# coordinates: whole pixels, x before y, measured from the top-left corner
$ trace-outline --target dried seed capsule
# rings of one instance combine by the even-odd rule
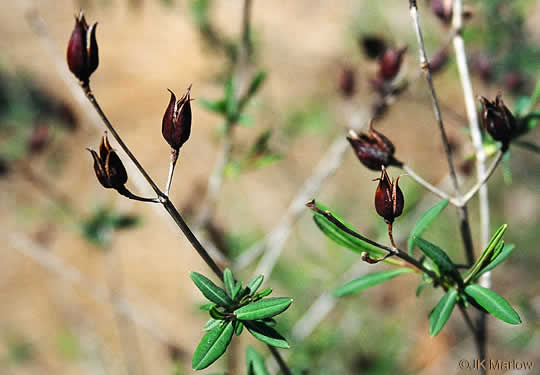
[[[368,168],[372,170],[380,170],[382,166],[386,167],[390,165],[401,166],[401,162],[394,158],[395,147],[389,139],[382,134],[373,129],[371,122],[367,133],[358,134],[351,130],[347,138],[361,163]]]
[[[356,89],[356,82],[355,73],[353,69],[349,67],[345,67],[341,69],[339,80],[339,90],[343,97],[348,98],[352,97],[355,93]]]
[[[191,84],[179,101],[177,101],[174,94],[170,89],[171,96],[170,101],[165,112],[162,122],[162,134],[164,138],[175,151],[178,151],[189,138],[191,130],[191,126],[192,116],[190,103],[191,99],[190,96]]]
[[[402,192],[398,185],[399,176],[395,181],[391,181],[384,167],[382,167],[382,171],[376,191],[375,196],[375,207],[378,214],[383,217],[386,223],[391,224],[395,218],[400,216],[404,207],[404,197]]]
[[[385,40],[379,36],[375,35],[368,35],[361,37],[358,41],[362,48],[366,56],[370,59],[375,59],[381,57],[387,49],[387,44]]]
[[[67,60],[69,69],[84,85],[88,85],[90,75],[97,69],[99,62],[97,41],[96,40],[96,31],[97,23],[93,24],[89,27],[86,21],[82,10],[75,19],[75,25],[67,49]]]
[[[390,48],[387,49],[379,60],[379,75],[383,80],[387,81],[391,81],[396,77],[400,70],[403,60],[403,56],[407,49],[407,46],[398,49]]]
[[[495,140],[502,142],[502,148],[504,152],[507,149],[511,140],[516,132],[517,126],[516,119],[504,103],[501,95],[500,94],[496,96],[495,101],[490,101],[483,97],[478,97],[482,105],[482,118],[485,129],[491,136]]]
[[[121,160],[116,153],[111,147],[106,134],[102,138],[99,148],[99,154],[95,151],[91,149],[88,149],[92,156],[94,161],[94,169],[99,182],[106,188],[113,188],[117,190],[122,190],[128,178],[125,168]]]

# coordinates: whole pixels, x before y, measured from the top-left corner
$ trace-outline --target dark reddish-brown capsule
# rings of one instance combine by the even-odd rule
[[[511,112],[505,105],[500,94],[496,96],[494,102],[480,96],[479,99],[482,105],[482,116],[483,124],[486,130],[491,136],[494,139],[501,142],[503,151],[507,149],[511,140],[515,134],[517,129],[516,119]]]
[[[352,97],[355,93],[356,89],[356,82],[355,73],[353,69],[349,67],[345,67],[341,69],[339,80],[339,90],[343,97],[348,98]]]
[[[88,149],[92,156],[94,161],[94,169],[99,182],[106,188],[113,188],[117,190],[123,189],[128,177],[124,166],[121,160],[116,153],[111,147],[106,134],[102,138],[99,148],[99,154],[95,151],[91,149]]]
[[[67,49],[67,60],[69,69],[84,85],[88,85],[90,75],[97,69],[99,62],[98,51],[98,47],[96,39],[96,32],[97,22],[88,27],[82,9],[77,17],[75,17],[75,25]]]
[[[404,206],[404,197],[402,192],[398,185],[399,176],[395,181],[391,181],[384,167],[382,167],[381,177],[378,179],[379,183],[376,190],[375,197],[375,207],[378,214],[383,217],[386,223],[391,224],[395,218],[401,216]]]
[[[387,137],[373,129],[372,124],[370,124],[369,129],[367,133],[358,134],[352,130],[349,132],[349,136],[347,138],[361,163],[368,168],[372,170],[381,170],[382,166],[386,167],[390,165],[401,166],[401,162],[394,158],[395,147]]]
[[[452,0],[432,0],[431,4],[433,13],[440,19],[443,23],[448,24],[451,22],[453,13],[452,8]]]
[[[165,112],[162,122],[162,134],[164,138],[175,151],[178,151],[180,148],[189,138],[191,130],[192,115],[190,103],[191,99],[190,96],[191,84],[179,101],[177,101],[174,94],[170,89],[171,96],[170,101]]]
[[[379,59],[379,71],[378,73],[381,78],[386,81],[391,81],[396,77],[400,70],[403,60],[403,56],[407,49],[407,46],[397,49],[391,48],[387,48],[383,55]]]

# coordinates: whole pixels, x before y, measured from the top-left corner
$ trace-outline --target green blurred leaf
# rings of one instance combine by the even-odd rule
[[[226,103],[224,99],[214,101],[205,99],[200,99],[197,101],[200,106],[212,112],[224,115],[227,113]]]
[[[517,313],[504,298],[492,290],[480,286],[476,284],[466,286],[465,293],[474,299],[481,306],[494,316],[503,321],[510,324],[521,324],[521,319]]]
[[[204,311],[208,311],[213,307],[216,305],[213,303],[206,303],[199,306],[200,311],[201,310]]]
[[[234,313],[237,319],[242,320],[258,320],[271,317],[279,314],[285,311],[291,305],[293,300],[290,298],[274,297],[264,299],[254,302],[235,310]]]
[[[253,78],[246,94],[246,98],[248,99],[250,98],[257,92],[264,82],[266,80],[267,74],[265,71],[259,71]]]
[[[436,264],[443,275],[450,275],[456,278],[460,278],[460,276],[455,265],[444,251],[436,245],[419,237],[415,237],[414,241],[427,257],[428,257]]]
[[[231,308],[233,304],[233,302],[223,289],[214,284],[213,282],[204,276],[196,272],[193,272],[189,275],[195,284],[206,298],[220,306]]]
[[[419,297],[421,293],[427,286],[432,284],[432,281],[430,280],[423,280],[418,286],[415,293],[416,297]]]
[[[446,323],[450,316],[453,310],[457,300],[458,295],[458,291],[454,289],[450,289],[441,299],[431,313],[429,317],[430,324],[429,328],[429,332],[431,336],[436,336],[442,329]]]
[[[225,83],[225,105],[227,117],[230,119],[232,119],[238,116],[238,102],[236,98],[235,89],[236,86],[234,80],[230,77]]]
[[[425,212],[421,218],[417,221],[413,229],[410,234],[408,241],[408,247],[409,255],[413,256],[414,246],[414,241],[415,237],[420,237],[424,232],[439,216],[447,206],[450,200],[446,199],[439,202]]]
[[[375,246],[363,241],[352,235],[343,231],[340,228],[330,221],[323,215],[315,211],[313,218],[316,224],[324,234],[338,244],[359,253],[366,252],[373,257],[379,257],[384,254],[384,251]],[[354,231],[353,227],[336,215],[332,213],[333,216],[346,227]],[[323,211],[328,211],[327,207],[317,202],[316,204],[319,209]]]
[[[266,367],[265,362],[263,358],[252,346],[248,346],[246,350],[247,374],[250,375],[270,375]]]
[[[334,296],[340,297],[352,294],[357,292],[371,287],[393,278],[399,275],[404,273],[408,273],[414,271],[410,268],[401,268],[394,270],[374,273],[368,274],[353,280],[336,289],[333,293]]]
[[[206,368],[218,359],[224,353],[232,338],[234,332],[234,328],[232,322],[228,321],[215,327],[205,334],[195,351],[192,361],[192,369],[199,370]]]
[[[262,290],[255,294],[254,295],[253,297],[258,299],[263,298],[271,294],[272,293],[272,289],[270,288],[266,288]]]
[[[252,335],[259,340],[269,345],[280,348],[287,349],[290,347],[288,343],[284,337],[279,334],[276,330],[268,326],[264,323],[256,321],[249,321],[245,322],[245,326]]]

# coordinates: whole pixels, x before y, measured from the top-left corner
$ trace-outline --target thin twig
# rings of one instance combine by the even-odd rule
[[[428,182],[421,177],[410,167],[405,163],[402,167],[405,172],[418,183],[423,186],[429,191],[443,199],[449,199],[452,203],[452,201],[456,202],[455,198],[451,197],[446,193]]]
[[[426,52],[422,33],[420,25],[416,0],[409,0],[410,13],[417,38],[419,48],[420,62],[420,66],[426,78],[432,100],[433,108],[442,139],[450,174],[456,193],[457,198],[461,200],[461,194],[458,180],[452,157],[450,146],[444,125],[437,95],[434,86],[430,70],[429,63]],[[460,216],[460,230],[465,249],[467,260],[469,264],[474,264],[474,250],[468,215],[468,211],[466,205],[459,208]]]
[[[498,165],[504,156],[504,152],[500,150],[497,155],[495,159],[490,166],[483,176],[480,176],[479,180],[462,198],[461,205],[465,205],[486,183],[496,169]],[[483,247],[487,246],[486,243]]]

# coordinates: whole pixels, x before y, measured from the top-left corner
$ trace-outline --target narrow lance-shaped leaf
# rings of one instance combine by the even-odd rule
[[[255,94],[259,89],[266,79],[267,75],[265,71],[259,71],[254,77],[250,84],[249,88],[246,94],[246,98],[249,98]]]
[[[199,370],[206,368],[214,362],[224,353],[232,338],[234,330],[233,324],[230,321],[223,324],[216,326],[204,335],[195,352],[192,361],[192,369]]]
[[[415,242],[425,255],[431,259],[438,267],[441,273],[451,275],[458,279],[461,277],[455,265],[444,251],[436,245],[421,238],[415,237]]]
[[[248,286],[250,294],[252,294],[256,292],[262,284],[264,277],[263,275],[257,275],[248,285]]]
[[[429,328],[429,332],[431,336],[436,336],[440,332],[451,315],[457,300],[458,292],[454,289],[450,289],[441,299],[431,313],[429,317],[430,324]]]
[[[204,276],[196,272],[193,272],[189,275],[195,284],[200,290],[206,298],[220,306],[228,307],[228,308],[232,307],[233,302],[223,289],[214,284],[213,282]]]
[[[224,271],[223,275],[224,279],[224,282],[226,289],[227,294],[233,299],[234,299],[234,292],[236,284],[234,278],[232,271],[228,268],[227,267]]]
[[[259,340],[267,344],[280,348],[287,349],[290,347],[286,339],[282,336],[274,329],[261,322],[255,321],[248,321],[250,322],[245,322],[245,326],[252,335]]]
[[[496,267],[509,257],[515,249],[515,245],[511,244],[504,244],[502,251],[485,267],[473,278],[473,281],[477,279],[483,274],[489,271],[490,271]]]
[[[366,252],[373,257],[379,257],[385,254],[385,252],[377,247],[362,240],[342,230],[329,220],[323,215],[315,211],[313,218],[316,224],[325,235],[338,244],[359,253]],[[339,217],[333,214],[334,217],[346,227],[354,231],[354,228],[349,224]],[[323,211],[328,211],[327,207],[317,202],[316,203],[317,208]]]
[[[487,246],[482,253],[470,270],[465,278],[465,283],[467,283],[475,277],[477,273],[481,271],[484,266],[490,261],[492,254],[501,240],[507,228],[506,223],[497,230],[490,240]]]
[[[266,298],[249,304],[234,311],[236,318],[240,320],[257,320],[271,317],[279,314],[286,310],[291,304],[293,300],[290,298],[275,297],[277,298]]]
[[[266,367],[265,362],[263,358],[252,346],[248,346],[246,351],[247,373],[249,375],[270,375]]]
[[[348,295],[366,289],[383,282],[391,279],[399,275],[404,273],[408,273],[414,271],[410,268],[401,268],[395,270],[373,273],[360,277],[349,282],[340,287],[333,292],[334,296],[340,297]]]
[[[203,328],[206,331],[208,331],[212,329],[223,322],[223,320],[217,320],[213,318],[210,318],[205,324]]]
[[[226,114],[226,102],[223,100],[218,100],[214,101],[205,99],[199,99],[198,102],[199,105],[208,110],[222,115]]]
[[[415,237],[420,237],[425,231],[440,215],[443,211],[448,205],[449,201],[448,199],[444,199],[436,204],[426,211],[420,219],[416,223],[413,229],[410,234],[408,241],[408,250],[411,257],[413,254],[415,244],[414,241]]]
[[[465,293],[471,297],[491,314],[504,322],[511,324],[520,324],[521,320],[518,314],[502,296],[491,290],[476,284],[466,286]]]

